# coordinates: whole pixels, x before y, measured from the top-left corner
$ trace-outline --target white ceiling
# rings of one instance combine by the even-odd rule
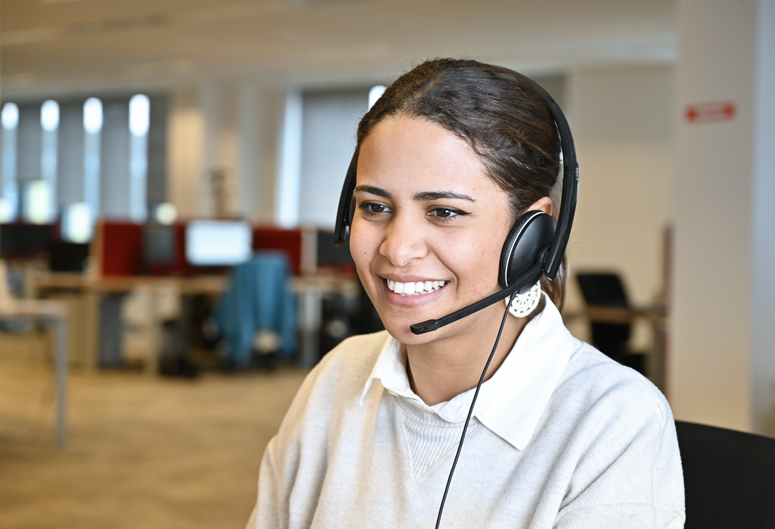
[[[249,82],[278,86],[311,86],[378,82],[388,80],[422,59],[433,56],[465,56],[503,64],[534,74],[559,72],[579,66],[635,62],[672,62],[676,57],[675,0],[199,0],[2,0],[2,98],[99,90],[160,87],[206,81]]]

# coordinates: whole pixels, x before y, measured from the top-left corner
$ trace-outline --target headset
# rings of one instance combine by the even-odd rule
[[[503,289],[479,301],[441,318],[411,325],[413,334],[421,334],[433,331],[469,315],[516,293],[523,293],[530,288],[544,275],[551,281],[555,278],[567,246],[575,213],[579,181],[579,168],[576,158],[575,147],[567,119],[554,99],[538,84],[524,75],[516,73],[542,97],[549,110],[559,134],[563,159],[563,173],[561,203],[556,227],[552,215],[539,211],[529,211],[516,220],[504,243],[500,258],[498,282]],[[358,151],[356,150],[348,167],[338,206],[335,227],[335,243],[338,247],[345,241],[354,215],[354,195],[356,184]]]

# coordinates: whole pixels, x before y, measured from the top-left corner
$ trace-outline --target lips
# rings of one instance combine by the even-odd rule
[[[440,280],[434,280],[410,282],[400,282],[388,279],[387,280],[387,286],[390,291],[403,296],[411,296],[431,293],[436,291],[443,287],[446,283],[446,281]]]

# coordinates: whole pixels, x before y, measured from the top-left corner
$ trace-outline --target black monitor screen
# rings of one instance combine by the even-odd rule
[[[175,264],[176,256],[176,235],[174,226],[150,224],[143,227],[143,256],[144,264],[148,266],[171,266]]]
[[[56,242],[51,245],[49,257],[49,261],[50,269],[55,272],[81,272],[85,271],[89,254],[89,244],[85,244],[61,242]]]
[[[317,237],[317,265],[320,267],[345,265],[353,262],[350,252],[348,240],[338,248],[334,243],[336,238],[334,233],[326,232],[318,232]]]
[[[49,252],[52,241],[52,227],[48,225],[18,224],[3,224],[0,228],[0,249],[5,256],[10,257],[33,257],[39,254]]]

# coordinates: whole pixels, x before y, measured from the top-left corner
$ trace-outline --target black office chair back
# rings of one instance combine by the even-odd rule
[[[676,421],[676,427],[683,468],[686,497],[686,529],[754,529],[775,528],[775,439],[767,437],[698,424]]]
[[[626,308],[630,307],[623,283],[619,275],[611,273],[579,273],[577,279],[587,305],[608,306]],[[620,361],[626,353],[626,347],[631,335],[631,325],[624,324],[591,323],[592,342],[599,350],[611,357]]]
[[[592,305],[613,306],[625,308],[629,308],[629,304],[627,296],[622,280],[618,274],[610,273],[579,273],[577,276],[583,295],[587,304]]]

